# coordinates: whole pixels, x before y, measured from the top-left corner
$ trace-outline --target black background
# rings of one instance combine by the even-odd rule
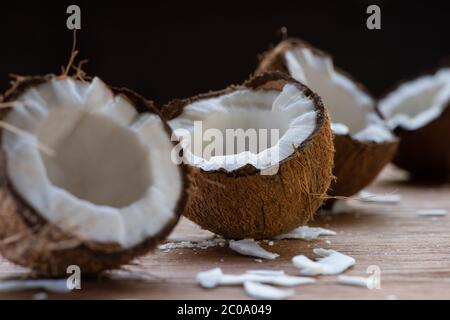
[[[27,74],[59,73],[61,66],[67,62],[72,42],[72,32],[66,29],[66,9],[69,4],[78,4],[82,11],[82,30],[78,32],[79,57],[90,59],[85,69],[91,75],[96,75],[112,85],[129,87],[161,104],[177,97],[186,97],[210,90],[221,89],[230,84],[243,82],[258,64],[256,56],[280,40],[279,28],[287,26],[289,36],[297,36],[332,54],[337,65],[348,71],[368,86],[375,95],[382,94],[400,80],[434,68],[447,61],[450,54],[450,6],[443,1],[367,1],[363,0],[331,1],[310,0],[306,1],[166,1],[159,3],[147,1],[77,1],[1,2],[0,7],[0,90],[4,91],[8,86],[8,73]],[[382,14],[382,29],[371,31],[366,28],[366,7],[371,4],[379,4]]]

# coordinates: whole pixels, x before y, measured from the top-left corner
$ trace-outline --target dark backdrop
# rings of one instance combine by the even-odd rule
[[[362,0],[344,1],[280,1],[166,1],[159,3],[152,1],[92,1],[40,1],[36,2],[4,1],[0,5],[0,90],[8,87],[8,73],[37,74],[59,72],[61,66],[67,62],[71,45],[72,33],[66,29],[66,7],[71,3],[80,5],[82,12],[82,30],[78,33],[80,57],[90,59],[85,71],[92,75],[97,75],[112,85],[129,87],[153,99],[159,104],[176,97],[185,97],[243,81],[257,66],[256,56],[281,39],[278,30],[283,26],[287,26],[289,35],[301,37],[334,56],[336,63],[367,85],[374,94],[380,95],[399,80],[436,67],[450,56],[450,10],[444,1],[366,1]],[[374,31],[366,30],[366,8],[371,3],[380,5],[382,12],[382,29]]]

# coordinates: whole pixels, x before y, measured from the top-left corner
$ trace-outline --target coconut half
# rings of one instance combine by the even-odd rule
[[[77,81],[67,77],[61,78],[49,76],[22,79],[7,93],[5,101],[10,101],[15,107],[3,111],[1,116],[3,127],[2,133],[1,154],[0,229],[0,253],[10,260],[40,272],[54,276],[64,275],[68,265],[79,265],[83,274],[92,274],[127,262],[136,256],[145,253],[168,234],[177,221],[185,200],[185,186],[183,170],[171,161],[170,154],[174,146],[170,139],[170,130],[160,117],[151,102],[126,89],[111,89],[96,77],[91,82]]]
[[[320,98],[305,86],[286,75],[273,71],[253,78],[241,86],[233,86],[225,90],[201,95],[190,99],[173,101],[163,108],[162,113],[168,120],[183,151],[183,161],[189,165],[189,178],[191,182],[188,201],[183,214],[204,228],[228,238],[241,238],[264,239],[288,232],[307,222],[322,204],[332,178],[333,148],[331,130],[328,117]],[[251,138],[240,144],[234,141],[242,141],[246,134],[256,131],[261,135],[252,137],[259,139],[257,145],[250,143]],[[214,152],[209,153],[212,138],[208,133],[216,133],[215,143],[221,138]],[[258,143],[264,138],[270,142],[262,146]],[[228,136],[227,131],[237,135]],[[196,126],[200,121],[202,128]]]
[[[334,135],[335,155],[333,173],[337,179],[332,183],[329,193],[333,196],[351,196],[372,182],[385,165],[390,162],[394,155],[397,147],[398,141],[390,131],[376,112],[374,99],[368,94],[366,89],[347,74],[334,66],[331,56],[298,39],[288,39],[283,41],[274,48],[263,55],[256,73],[260,73],[269,70],[276,70],[284,72],[308,86],[320,96],[329,112]]]
[[[401,139],[398,151],[394,160],[395,164],[411,173],[414,179],[450,179],[450,68],[443,68],[432,74],[422,76],[410,81],[405,82],[392,91],[379,102],[379,110],[386,119],[388,125]]]

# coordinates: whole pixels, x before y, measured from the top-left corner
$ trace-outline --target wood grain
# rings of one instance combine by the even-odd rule
[[[450,185],[415,185],[407,182],[401,172],[389,166],[368,190],[378,193],[396,193],[402,195],[402,201],[394,205],[372,204],[352,200],[349,204],[358,209],[354,212],[330,216],[320,216],[310,225],[326,227],[338,232],[337,236],[323,237],[314,241],[290,240],[275,241],[274,246],[265,246],[268,250],[279,253],[280,257],[274,261],[257,262],[252,258],[238,255],[225,247],[217,247],[206,249],[174,249],[169,252],[158,250],[138,260],[136,264],[125,266],[126,274],[140,275],[144,280],[110,279],[105,276],[99,279],[83,279],[81,290],[61,295],[49,294],[49,298],[80,299],[248,299],[241,287],[223,287],[207,290],[201,288],[194,282],[197,272],[220,266],[226,273],[241,273],[248,269],[263,268],[283,269],[289,274],[296,275],[297,271],[290,261],[294,255],[303,254],[314,258],[312,251],[315,247],[332,248],[354,257],[357,262],[353,268],[347,271],[347,275],[367,276],[366,270],[369,265],[378,265],[381,270],[381,289],[374,290],[337,284],[335,276],[319,277],[316,284],[298,287],[294,299],[450,299],[450,217],[417,217],[416,209],[435,208],[450,209]],[[182,220],[172,235],[172,239],[182,239],[188,235],[205,233],[186,220]],[[27,271],[0,259],[0,278],[27,275]],[[15,293],[0,293],[0,299],[19,298],[32,298],[37,291]]]

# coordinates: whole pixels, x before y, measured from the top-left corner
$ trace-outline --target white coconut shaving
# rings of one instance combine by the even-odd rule
[[[246,273],[259,275],[268,276],[281,276],[285,274],[284,270],[247,270]]]
[[[333,133],[339,135],[345,135],[349,133],[349,128],[345,125],[341,123],[331,123],[331,128]]]
[[[295,267],[299,268],[302,275],[333,275],[338,274],[343,272],[355,264],[355,259],[351,257],[334,250],[329,249],[315,248],[314,253],[319,257],[317,261],[312,261],[307,257],[303,255],[299,255],[292,258],[292,261]]]
[[[374,277],[367,277],[353,276],[341,275],[337,277],[337,282],[340,284],[352,286],[364,287],[370,289],[375,289],[377,285],[376,281]]]
[[[365,190],[361,190],[358,194],[356,199],[360,201],[366,202],[383,203],[389,204],[393,204],[397,203],[401,201],[401,196],[397,194],[376,194]]]
[[[283,289],[277,288],[273,286],[262,284],[254,282],[245,282],[244,285],[245,292],[251,297],[255,299],[272,300],[279,300],[286,299],[293,296],[295,294],[295,290],[291,289]]]
[[[199,241],[198,242],[192,241],[169,242],[164,244],[158,245],[158,249],[162,250],[183,249],[207,249],[213,247],[220,246],[224,246],[226,242],[226,240],[221,238],[215,238],[215,239]]]
[[[297,286],[307,284],[314,283],[315,279],[307,277],[289,276],[284,274],[268,275],[250,273],[238,274],[240,275],[223,274],[221,268],[215,268],[210,270],[197,273],[196,281],[204,288],[213,288],[222,285],[241,285],[246,282],[255,282],[283,286]]]
[[[348,204],[347,200],[337,199],[339,200],[335,200],[329,209],[322,209],[324,208],[319,209],[318,214],[325,216],[337,215],[345,213],[354,213],[356,209]]]
[[[255,240],[251,239],[245,239],[241,240],[229,240],[229,248],[243,255],[265,259],[272,260],[276,259],[280,255],[275,253],[270,252],[261,247]]]
[[[8,280],[0,281],[0,292],[14,292],[32,290],[37,290],[35,289],[43,290],[54,293],[66,293],[72,290],[68,288],[66,279],[34,279],[32,280]]]
[[[336,235],[336,231],[329,230],[324,228],[316,227],[301,226],[295,229],[288,233],[274,237],[278,240],[287,239],[300,239],[309,241],[315,239],[316,239],[320,236],[332,236]]]
[[[434,216],[446,216],[448,213],[449,212],[445,209],[421,209],[416,211],[416,215],[419,216],[425,216],[425,217],[429,216],[433,217]]]

